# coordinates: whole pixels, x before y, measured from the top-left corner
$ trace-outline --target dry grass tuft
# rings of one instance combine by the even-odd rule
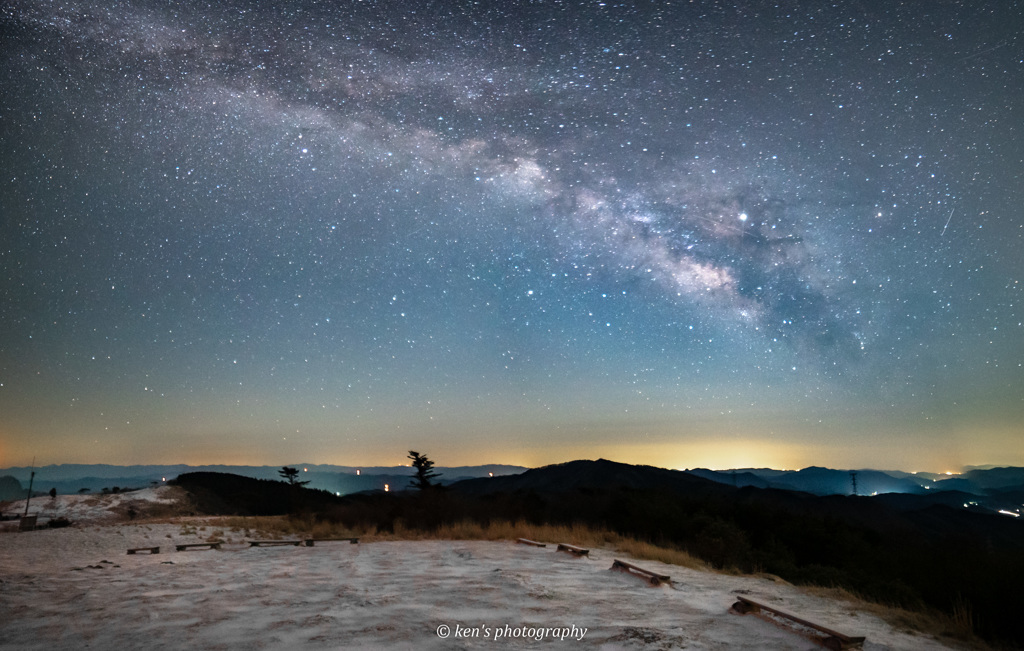
[[[974,633],[974,623],[970,604],[964,600],[954,606],[954,614],[947,614],[936,610],[914,611],[895,606],[883,604],[868,600],[843,588],[807,586],[801,589],[810,594],[839,602],[846,602],[859,611],[867,612],[878,617],[900,631],[911,634],[919,634],[923,631],[945,638],[944,642],[955,641],[965,650],[976,651],[986,651],[992,648]]]
[[[340,524],[315,521],[311,518],[280,516],[222,516],[217,518],[183,519],[177,521],[183,528],[182,534],[194,534],[204,526],[211,525],[235,532],[243,532],[246,538],[358,538],[363,542],[418,540],[470,540],[509,541],[521,538],[593,548],[608,548],[638,559],[647,559],[694,569],[713,571],[707,564],[682,550],[664,547],[618,534],[608,530],[579,525],[538,525],[522,522],[494,521],[485,525],[472,521],[444,525],[430,531],[411,528],[399,520],[394,523],[392,532],[382,532],[373,527],[346,527]]]
[[[521,522],[495,521],[485,525],[470,520],[439,527],[431,531],[409,529],[399,521],[394,524],[394,534],[358,534],[361,539],[372,540],[510,540],[522,538],[553,543],[567,543],[583,547],[610,548],[638,559],[648,559],[689,568],[708,570],[708,566],[702,561],[681,550],[663,547],[621,535],[611,531],[578,524],[569,526],[561,525],[537,525]]]

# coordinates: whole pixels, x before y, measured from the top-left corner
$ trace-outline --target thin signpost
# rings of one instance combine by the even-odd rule
[[[32,488],[35,474],[34,469],[35,456],[32,463],[32,468],[30,476],[30,483],[26,500],[25,515],[27,518],[29,510],[29,505],[32,493]]]

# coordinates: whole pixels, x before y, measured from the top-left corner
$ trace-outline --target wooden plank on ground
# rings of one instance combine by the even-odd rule
[[[546,544],[531,540],[523,538],[517,538],[516,542],[519,544],[523,544],[538,547],[546,547]]]
[[[359,544],[359,537],[354,537],[352,538],[333,538],[305,539],[305,545],[309,547],[313,547],[315,542],[326,542],[335,541],[348,542],[351,544]]]
[[[559,543],[557,546],[557,551],[569,553],[577,557],[588,556],[590,550],[563,543]]]
[[[127,555],[133,555],[139,552],[147,552],[151,554],[159,554],[159,546],[154,546],[152,547],[148,547],[132,548],[127,550]]]
[[[658,586],[664,583],[671,585],[671,580],[669,575],[662,575],[627,562],[615,559],[610,569],[624,572],[640,576],[648,580],[651,585]]]
[[[175,545],[177,551],[184,551],[190,549],[196,549],[203,548],[220,550],[221,542],[207,542],[205,543],[179,544]]]
[[[302,544],[304,540],[258,540],[256,541],[249,541],[250,547],[269,546],[278,546],[287,545],[298,546]]]
[[[801,625],[821,632],[826,636],[822,643],[829,649],[838,650],[861,647],[866,639],[864,636],[850,636],[805,619],[783,610],[755,601],[743,596],[737,596],[738,601],[731,608],[741,614],[758,613],[764,610]]]

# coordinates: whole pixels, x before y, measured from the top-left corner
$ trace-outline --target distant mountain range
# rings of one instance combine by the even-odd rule
[[[948,493],[933,499],[933,503],[947,503],[952,492],[963,495],[968,506],[986,508],[993,511],[1021,509],[1024,504],[1024,468],[1016,467],[973,469],[960,475],[948,475],[936,473],[910,473],[864,469],[853,471],[814,467],[809,467],[798,471],[782,471],[770,469],[740,469],[729,471],[716,471],[704,469],[691,469],[688,473],[735,487],[751,486],[805,492],[820,496],[853,494],[853,476],[855,472],[857,494],[863,496],[881,496],[891,494],[928,495],[934,493]]]
[[[1024,507],[1024,467],[975,468],[959,475],[861,469],[855,471],[813,467],[793,471],[753,468],[719,471],[700,468],[680,471],[644,466],[625,466],[636,470],[630,471],[650,482],[656,476],[672,482],[690,481],[686,477],[703,479],[737,488],[752,487],[802,492],[820,496],[853,494],[852,472],[856,473],[857,494],[864,496],[904,495],[933,496],[927,501],[938,504],[965,504],[974,509],[1017,512]],[[174,465],[140,465],[132,466],[64,464],[35,468],[34,492],[43,493],[55,487],[60,494],[76,494],[84,489],[94,492],[115,488],[139,488],[166,481],[188,472],[210,472],[227,473],[258,479],[280,480],[280,466]],[[300,480],[309,482],[308,486],[343,495],[370,490],[382,490],[386,483],[392,491],[407,489],[413,470],[410,466],[344,466],[324,464],[287,464],[300,470]],[[518,466],[492,464],[476,466],[437,467],[442,484],[451,484],[465,479],[487,478],[486,490],[515,490],[509,487],[535,481],[537,471]],[[32,468],[17,467],[0,470],[0,500],[24,498]],[[558,476],[558,482],[572,481],[572,473]]]
[[[86,489],[90,492],[99,492],[105,489],[141,488],[165,482],[185,473],[198,472],[226,473],[258,479],[282,480],[278,472],[284,466],[231,466],[223,465],[189,466],[184,464],[119,466],[103,464],[63,464],[43,466],[35,469],[33,493],[44,493],[55,487],[60,494],[74,494]],[[382,489],[386,483],[393,491],[406,488],[414,471],[408,466],[381,467],[377,466],[354,467],[323,464],[286,464],[301,470],[299,481],[309,481],[308,487],[325,490],[343,495],[367,490]],[[468,478],[506,475],[526,471],[525,467],[495,464],[481,466],[435,467],[441,483],[446,484]],[[0,469],[0,500],[20,499],[25,497],[33,469],[24,467]]]

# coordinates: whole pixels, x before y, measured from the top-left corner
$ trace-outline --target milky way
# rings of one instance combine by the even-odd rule
[[[686,463],[686,443],[723,436],[833,451],[839,439],[885,458],[881,441],[941,442],[950,461],[983,462],[1021,432],[1024,337],[1020,314],[1024,70],[1017,3],[927,3],[887,8],[654,3],[284,3],[78,3],[14,1],[4,5],[0,293],[0,442],[22,461],[37,447],[82,459],[164,457],[206,448],[213,458],[246,445],[253,458],[378,455],[426,439],[442,451],[530,450],[657,444]],[[970,454],[980,417],[986,437],[981,460]]]

